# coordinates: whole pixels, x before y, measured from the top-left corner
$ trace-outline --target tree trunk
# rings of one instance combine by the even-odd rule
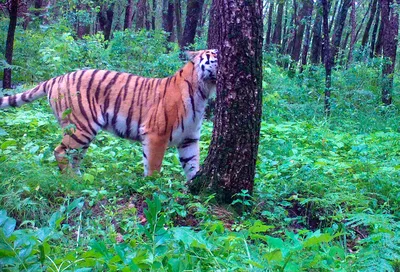
[[[156,28],[156,20],[157,4],[157,0],[153,0],[152,13],[152,30],[155,30]]]
[[[373,0],[370,5],[371,5],[370,13],[369,18],[366,25],[364,33],[362,38],[362,42],[361,43],[362,47],[365,47],[368,41],[369,37],[369,33],[374,19],[377,7],[377,0]]]
[[[272,39],[272,44],[279,45],[281,45],[282,37],[282,29],[283,15],[285,0],[279,0],[277,11],[276,22]]]
[[[317,4],[315,19],[312,32],[313,32],[312,42],[311,55],[311,63],[314,64],[319,64],[321,61],[322,38],[322,9],[320,0],[319,0],[315,3]]]
[[[6,43],[5,54],[5,58],[8,65],[12,65],[13,52],[14,48],[14,40],[17,21],[18,10],[19,0],[11,0],[10,6],[9,9],[9,18],[10,16],[7,38]],[[11,68],[5,68],[4,70],[3,81],[3,89],[9,89],[11,88],[12,80],[12,72]]]
[[[246,190],[252,195],[253,188],[261,119],[262,95],[262,44],[263,40],[262,23],[262,0],[249,1],[245,0],[215,0],[220,28],[219,55],[219,70],[217,84],[217,101],[215,122],[211,144],[204,166],[195,179],[189,184],[189,188],[192,193],[197,193],[205,186],[216,193],[217,199],[226,203],[231,203],[234,195]]]
[[[382,83],[382,102],[386,105],[390,105],[392,102],[393,76],[396,60],[396,56],[398,36],[399,20],[399,16],[393,5],[396,4],[400,4],[400,0],[397,0],[397,3],[393,0],[381,0],[382,6],[381,5],[382,10],[381,15],[382,15],[381,22],[383,25],[383,38],[385,42],[383,44],[383,55],[388,61],[384,63],[382,73],[383,78]]]
[[[270,48],[271,40],[271,38],[272,20],[274,8],[274,0],[272,0],[270,4],[268,14],[267,29],[265,41],[265,49],[267,52]]]
[[[197,25],[199,21],[200,17],[200,11],[203,5],[204,1],[205,0],[188,0],[187,3],[186,19],[185,24],[184,30],[181,43],[180,44],[180,48],[184,48],[194,43],[194,37],[195,39]]]
[[[209,10],[207,7],[210,5],[206,3],[204,3],[200,12],[199,18],[200,18],[197,29],[196,34],[199,37],[201,37],[203,32],[204,26],[207,17],[208,18],[207,14]]]
[[[306,32],[305,35],[303,47],[302,54],[302,60],[300,69],[300,73],[304,72],[303,71],[303,68],[306,64],[307,66],[307,58],[310,45],[311,31],[311,15],[308,20],[305,32]]]
[[[43,5],[43,1],[41,0],[35,0],[34,3],[34,7],[35,9],[34,14],[36,17],[40,17],[41,13],[41,10]]]
[[[340,4],[341,0],[336,0],[335,3],[335,5],[333,9],[333,14],[331,18],[331,21],[329,23],[329,33],[331,33],[332,29],[333,26],[338,12],[339,12]],[[328,11],[330,8],[331,2],[328,1]]]
[[[125,15],[124,26],[124,30],[132,28],[132,24],[133,10],[133,0],[128,0],[127,3]]]
[[[375,21],[374,26],[371,37],[371,45],[369,50],[369,54],[370,58],[373,58],[374,56],[375,45],[377,40],[377,37],[376,36],[378,32],[378,28],[380,24],[380,4],[379,2],[378,7],[375,16]]]
[[[337,58],[340,47],[343,31],[346,20],[346,19],[349,7],[350,8],[352,0],[343,0],[343,2],[340,8],[335,24],[334,31],[332,37],[332,55],[334,59]]]
[[[356,5],[355,0],[352,0],[352,8],[350,17],[351,19],[351,36],[349,52],[348,57],[348,64],[352,62],[353,55],[354,45],[356,41]]]
[[[168,33],[167,37],[167,41],[172,42],[173,40],[173,32],[174,28],[173,27],[174,9],[174,5],[172,1],[173,0],[163,0],[163,11],[162,26],[164,31]]]
[[[381,17],[380,19],[380,23],[378,35],[376,40],[375,51],[375,56],[380,56],[382,55],[383,41],[383,32],[384,20],[382,16],[382,2],[383,1],[379,0],[379,4],[378,9],[380,12]]]
[[[112,5],[102,7],[100,12],[98,16],[99,16],[99,22],[100,30],[103,31],[105,40],[110,40],[112,31],[112,26],[114,14],[114,4],[110,4]]]
[[[210,49],[214,49],[218,48],[219,44],[219,31],[220,27],[218,24],[216,1],[218,0],[212,0],[211,8],[210,9],[210,13],[209,24],[207,42],[207,47]]]
[[[331,81],[332,61],[333,57],[330,50],[329,31],[328,21],[329,13],[329,7],[328,0],[321,0],[323,11],[323,22],[324,44],[324,60],[326,76],[325,79],[325,99],[324,97],[325,114],[328,118],[329,117],[331,112],[330,100],[331,92]]]
[[[147,17],[148,19],[148,5],[147,0],[139,0],[137,6],[136,26],[136,30],[139,30],[145,28],[149,30],[150,28],[150,26]]]
[[[296,26],[297,22],[297,18],[298,10],[297,0],[293,0],[293,14],[292,14],[289,26],[290,27],[286,27],[285,33],[284,36],[283,46],[286,46],[285,50],[282,52],[286,52],[286,54],[291,55],[292,55],[293,45],[294,47],[294,42],[297,30]]]
[[[295,21],[296,25],[296,27],[293,44],[293,50],[292,48],[291,53],[292,61],[293,59],[296,63],[300,60],[300,55],[305,28],[310,22],[310,19],[312,15],[313,5],[313,0],[303,0],[302,2],[302,6]]]
[[[180,43],[182,39],[182,33],[181,10],[181,1],[179,0],[175,0],[175,14],[176,32],[176,36],[178,43]]]

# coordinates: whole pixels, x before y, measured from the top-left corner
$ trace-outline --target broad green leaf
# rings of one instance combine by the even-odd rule
[[[16,225],[16,220],[12,218],[7,218],[7,219],[4,223],[4,224],[2,228],[4,234],[6,238],[10,237],[15,229]]]

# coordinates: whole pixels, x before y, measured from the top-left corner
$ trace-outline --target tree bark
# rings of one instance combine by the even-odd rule
[[[197,25],[199,21],[200,17],[200,12],[204,2],[204,0],[188,0],[187,3],[186,19],[185,24],[184,30],[181,43],[180,42],[180,46],[182,49],[194,43],[194,37],[195,39]]]
[[[380,23],[378,35],[376,40],[375,51],[375,56],[380,56],[382,55],[383,43],[383,31],[384,21],[382,13],[382,2],[383,1],[379,0],[379,4],[378,8],[380,12],[381,17],[380,19]]]
[[[302,52],[302,58],[300,70],[300,73],[304,72],[303,71],[304,66],[307,65],[307,58],[310,45],[311,33],[311,16],[309,16],[307,21],[308,21],[306,26],[305,35]]]
[[[350,8],[352,0],[343,0],[343,1],[336,19],[334,30],[332,37],[332,55],[334,59],[337,58],[340,47],[343,32],[349,7]]]
[[[383,55],[388,61],[384,63],[382,73],[383,78],[382,83],[382,102],[386,105],[390,105],[392,102],[393,76],[396,60],[396,55],[398,38],[399,18],[398,13],[393,6],[396,2],[393,0],[381,0],[382,6],[381,5],[382,10],[381,15],[382,15],[381,22],[383,25],[383,38],[385,42],[383,44]],[[397,0],[397,4],[400,4],[400,0]]]
[[[290,22],[289,27],[287,25],[285,28],[283,43],[283,47],[287,47],[282,51],[289,55],[292,55],[292,52],[297,29],[296,27],[291,27],[292,26],[296,26],[297,20],[298,11],[298,7],[297,0],[293,0],[293,14],[292,14]]]
[[[302,2],[302,6],[295,21],[296,25],[295,35],[294,36],[293,49],[291,50],[291,54],[292,60],[294,60],[297,64],[298,60],[299,62],[302,45],[305,28],[310,22],[310,19],[312,15],[313,7],[313,0],[303,0]]]
[[[332,29],[333,26],[338,12],[339,12],[340,4],[341,0],[336,0],[335,3],[335,5],[333,9],[333,14],[331,18],[331,21],[329,23],[329,33],[331,33]],[[328,11],[330,8],[331,2],[328,2]]]
[[[175,9],[175,13],[176,33],[176,37],[179,44],[182,40],[182,33],[181,10],[181,1],[179,0],[175,0],[175,6],[174,4]]]
[[[124,26],[124,30],[132,28],[132,24],[133,10],[133,0],[128,0],[127,3],[125,15]]]
[[[136,30],[139,30],[145,28],[148,30],[150,29],[150,24],[148,20],[148,0],[139,0],[137,6],[136,26]]]
[[[277,11],[276,22],[272,39],[272,44],[279,45],[281,45],[282,37],[282,29],[283,15],[285,0],[279,0]]]
[[[375,46],[377,39],[378,28],[380,24],[380,4],[379,2],[378,7],[375,16],[375,21],[374,26],[371,37],[371,45],[369,50],[369,54],[370,58],[373,58],[374,56],[375,50]]]
[[[270,48],[271,40],[271,38],[272,20],[274,8],[274,0],[272,0],[270,4],[268,13],[267,30],[265,40],[265,49],[267,52]]]
[[[157,0],[153,0],[152,13],[152,30],[155,30],[156,28],[156,20],[157,4]]]
[[[216,1],[218,0],[212,0],[211,8],[210,9],[210,13],[209,24],[207,42],[207,47],[210,49],[217,49],[219,45],[219,27],[218,23]]]
[[[350,18],[351,18],[351,35],[349,52],[348,57],[348,64],[352,62],[353,56],[354,45],[356,41],[356,23],[357,25],[356,18],[356,4],[355,0],[352,0],[352,6]]]
[[[377,7],[377,0],[373,0],[370,5],[371,5],[370,13],[369,18],[366,24],[365,30],[363,35],[361,43],[362,47],[365,47],[369,39],[369,33],[374,19]]]
[[[317,7],[316,8],[316,12],[315,19],[312,32],[313,32],[312,42],[311,55],[310,59],[312,64],[319,64],[321,61],[322,40],[322,10],[321,1],[319,0],[316,3]]]
[[[201,37],[203,32],[206,19],[206,18],[210,17],[208,15],[209,10],[208,7],[210,5],[205,2],[202,7],[202,8],[200,12],[199,18],[200,18],[197,29],[196,34],[199,37]]]
[[[112,4],[108,6],[102,6],[101,10],[98,16],[99,16],[99,22],[100,30],[103,31],[105,40],[110,40],[112,32],[112,26],[114,14],[114,4]]]
[[[262,43],[263,39],[262,24],[262,0],[249,1],[245,0],[215,0],[218,20],[220,28],[219,53],[219,70],[217,82],[217,101],[215,122],[212,139],[208,154],[203,167],[196,178],[188,184],[191,193],[198,193],[205,185],[210,190],[215,192],[218,200],[230,204],[235,194],[247,189],[251,195],[253,188],[261,119],[262,93]]]
[[[5,54],[5,58],[8,65],[12,65],[13,52],[14,48],[14,41],[15,33],[17,22],[18,10],[19,0],[11,0],[11,1],[9,9],[9,18],[10,16],[7,38],[6,43]],[[12,80],[12,72],[11,68],[6,68],[4,69],[3,80],[3,89],[9,89],[11,88]]]
[[[324,52],[325,78],[325,96],[324,100],[325,114],[328,118],[330,116],[331,112],[330,100],[331,92],[331,83],[332,59],[333,59],[330,48],[328,19],[329,15],[329,7],[328,0],[321,0],[323,11],[323,22],[324,44]]]
[[[163,0],[163,11],[162,26],[164,31],[168,33],[167,37],[167,41],[170,42],[174,41],[173,40],[173,32],[174,28],[173,27],[174,9],[174,5],[172,1],[173,0]]]

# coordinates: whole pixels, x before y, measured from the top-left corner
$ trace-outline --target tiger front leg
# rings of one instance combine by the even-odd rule
[[[186,138],[178,147],[179,159],[181,163],[181,165],[184,170],[187,180],[189,181],[195,176],[199,169],[199,148],[198,139],[196,138]]]
[[[143,154],[144,172],[144,176],[150,176],[156,171],[160,172],[161,167],[163,158],[168,145],[168,139],[163,137],[161,138],[157,135],[153,136],[147,136],[143,143]]]

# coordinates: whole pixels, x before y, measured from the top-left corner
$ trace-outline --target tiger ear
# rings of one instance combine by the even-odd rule
[[[199,52],[197,51],[185,51],[186,57],[187,55],[188,60],[193,61],[193,59],[197,56]]]

